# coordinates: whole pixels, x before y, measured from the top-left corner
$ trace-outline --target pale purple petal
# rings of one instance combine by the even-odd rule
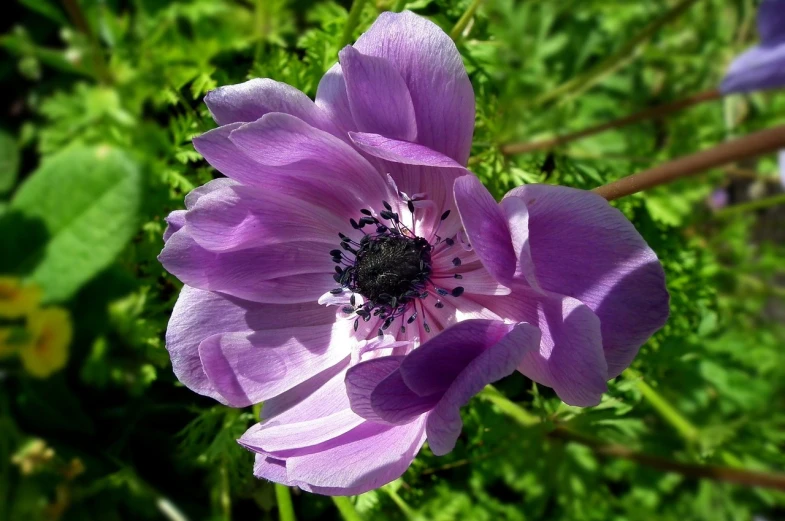
[[[398,369],[404,356],[388,356],[365,361],[353,366],[347,371],[345,379],[346,393],[349,399],[351,408],[356,414],[370,421],[381,421],[371,405],[371,394],[378,385],[387,377]]]
[[[184,201],[187,210],[193,209],[192,208],[201,197],[214,191],[229,187],[238,184],[235,180],[227,178],[218,178],[212,180],[205,184],[194,189],[186,195]]]
[[[298,241],[274,244],[263,247],[218,253],[204,249],[192,239],[186,227],[170,238],[158,258],[166,270],[188,285],[202,289],[221,292],[241,298],[258,302],[283,302],[294,297],[294,293],[300,293],[297,298],[305,297],[306,301],[311,301],[314,294],[332,289],[335,285],[331,275],[333,267],[329,252],[331,248],[329,244]],[[314,280],[324,280],[320,286],[311,286]]]
[[[221,126],[239,122],[252,122],[269,113],[277,112],[290,114],[317,128],[330,132],[336,133],[335,127],[326,113],[319,108],[302,92],[289,85],[266,78],[256,78],[240,84],[223,86],[211,91],[205,96],[204,100],[216,122]]]
[[[528,352],[537,352],[540,341],[540,331],[535,327],[523,323],[515,325],[502,325],[509,332],[478,355],[466,367],[456,378],[428,417],[426,424],[426,432],[429,446],[435,455],[443,455],[452,451],[463,427],[459,409],[468,403],[471,398],[478,393],[487,385],[513,373]],[[459,347],[446,345],[444,357],[453,356]],[[495,335],[485,339],[492,342]]]
[[[214,168],[231,179],[247,184],[257,184],[262,182],[263,174],[271,170],[253,160],[243,151],[229,140],[229,135],[235,130],[241,127],[245,123],[240,122],[216,128],[192,139],[194,147],[205,159]]]
[[[402,426],[388,426],[366,422],[335,440],[322,450],[312,449],[313,453],[289,456],[286,461],[287,474],[294,482],[307,483],[312,491],[332,495],[356,495],[382,486],[400,477],[410,465],[425,440],[424,421],[421,419]]]
[[[287,391],[275,397],[265,401],[261,413],[261,418],[268,420],[285,413],[312,396],[316,396],[317,408],[322,402],[321,395],[316,395],[323,389],[330,389],[328,383],[337,377],[339,385],[343,385],[344,374],[349,364],[349,358],[344,364],[340,363],[325,371],[299,384]],[[309,417],[313,414],[314,408],[309,405],[308,410]],[[336,395],[329,395],[325,401],[329,403]],[[341,393],[337,396],[346,395]]]
[[[559,397],[567,404],[578,406],[592,406],[599,403],[602,395],[607,389],[608,372],[600,329],[600,321],[590,308],[573,298],[550,293],[543,294],[535,291],[523,282],[518,282],[509,296],[500,298],[485,297],[485,304],[500,316],[534,325],[540,329],[542,336],[539,351],[526,354],[518,370],[534,381],[553,388]]]
[[[163,237],[164,242],[168,241],[171,237],[174,234],[182,228],[185,224],[185,218],[186,210],[177,210],[170,213],[165,219],[167,226],[164,232]]]
[[[233,406],[240,407],[258,403],[282,393],[339,363],[351,353],[349,347],[343,338],[348,337],[348,323],[338,323],[334,325],[311,326],[305,325],[295,328],[273,329],[251,333],[227,333],[214,335],[202,341],[199,347],[199,352],[205,372],[214,388]]]
[[[329,324],[335,321],[334,311],[316,304],[298,305],[266,305],[249,302],[185,286],[181,292],[173,311],[166,331],[166,346],[171,358],[174,373],[182,383],[195,392],[226,402],[209,381],[203,369],[198,350],[200,342],[209,336],[223,332],[263,330],[276,327],[291,327],[298,324]]]
[[[565,187],[542,185],[527,185],[513,190],[505,197],[520,197],[529,210],[529,241],[537,279],[544,290],[576,298],[588,306],[599,317],[602,328],[602,339],[610,378],[616,377],[631,363],[642,344],[666,322],[669,309],[663,269],[656,255],[625,216],[595,193]]]
[[[441,168],[456,168],[465,171],[464,167],[449,157],[428,147],[407,141],[398,140],[378,134],[350,132],[349,135],[353,143],[362,151],[370,155],[390,162]]]
[[[325,208],[313,205],[301,199],[282,194],[273,190],[267,190],[241,185],[237,185],[215,191],[200,198],[186,216],[186,221],[191,237],[203,248],[216,252],[224,252],[266,246],[290,241],[295,237],[305,241],[335,245],[337,231],[347,228],[346,219]]]
[[[506,217],[516,258],[518,259],[515,276],[524,280],[535,290],[542,291],[536,278],[536,273],[534,263],[531,252],[531,247],[529,239],[529,212],[522,198],[516,197],[508,197],[500,203]]]
[[[345,133],[350,131],[357,130],[357,126],[354,121],[349,103],[346,87],[341,65],[336,62],[325,74],[320,81],[317,91],[315,104],[329,115],[330,119],[338,124],[338,125]]]
[[[785,188],[785,149],[783,149],[778,152],[778,166],[780,181],[783,188]]]
[[[384,12],[353,46],[363,54],[383,58],[390,62],[404,79],[412,98],[418,130],[417,142],[450,157],[460,164],[465,165],[469,156],[474,124],[474,93],[460,55],[454,43],[445,32],[428,20],[409,12],[398,13]]]
[[[384,58],[364,55],[348,45],[339,54],[350,107],[354,121],[360,131],[384,135],[391,138],[412,141],[418,137],[413,103],[407,87],[398,71]]]
[[[745,52],[733,61],[720,86],[720,90],[723,94],[744,93],[758,90],[778,88],[785,86],[785,42],[771,47],[757,46]]]
[[[516,269],[516,260],[510,233],[505,215],[501,208],[482,184],[474,175],[467,175],[459,178],[455,181],[454,192],[462,223],[474,251],[480,258],[484,267],[501,283],[505,285],[509,284]]]

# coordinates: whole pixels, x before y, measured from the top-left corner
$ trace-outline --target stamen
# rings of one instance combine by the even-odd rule
[[[461,259],[457,257],[456,257],[452,260],[452,264],[456,267],[460,266],[461,264]]]
[[[456,287],[451,291],[451,295],[454,297],[458,297],[462,295],[464,292],[464,288],[460,286],[457,287]]]

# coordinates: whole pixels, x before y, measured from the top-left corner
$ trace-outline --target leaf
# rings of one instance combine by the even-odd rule
[[[0,131],[0,194],[7,192],[13,187],[17,178],[19,166],[19,150],[16,142],[14,138],[4,131]]]
[[[112,263],[136,231],[140,199],[140,170],[136,162],[124,152],[108,147],[86,147],[79,146],[67,149],[49,158],[20,188],[10,205],[8,214],[18,216],[24,221],[41,223],[48,237],[20,258],[15,259],[15,272],[30,272],[30,278],[43,287],[46,301],[61,301],[69,299],[79,288]],[[40,259],[34,267],[30,266]]]

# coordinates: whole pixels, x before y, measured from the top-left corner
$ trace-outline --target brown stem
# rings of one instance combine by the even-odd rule
[[[608,200],[613,200],[679,179],[701,173],[709,169],[776,151],[785,147],[785,125],[760,131],[718,145],[713,148],[667,162],[650,169],[618,180],[592,190]]]
[[[755,486],[785,490],[785,474],[781,473],[755,471],[712,465],[700,465],[680,462],[638,452],[618,444],[607,444],[572,431],[564,427],[557,427],[548,436],[566,441],[573,441],[589,447],[598,455],[621,458],[663,471],[677,473],[684,476],[697,479],[708,479],[727,482],[747,486]]]
[[[720,98],[720,92],[714,89],[677,101],[660,105],[646,109],[625,117],[551,139],[524,143],[508,144],[501,147],[502,153],[506,155],[519,154],[556,147],[572,141],[613,129],[649,119],[658,119],[679,111],[691,106]]]

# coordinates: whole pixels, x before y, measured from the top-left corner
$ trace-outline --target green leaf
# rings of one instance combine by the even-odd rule
[[[0,194],[7,192],[13,187],[17,178],[19,166],[19,152],[17,144],[14,138],[6,132],[0,131]]]
[[[79,288],[112,263],[136,231],[140,199],[140,169],[136,162],[124,152],[108,147],[84,147],[80,146],[67,149],[51,157],[21,186],[4,217],[13,217],[29,226],[43,227],[46,237],[14,262],[14,273],[30,273],[30,278],[43,287],[46,301],[63,301],[69,299]]]

